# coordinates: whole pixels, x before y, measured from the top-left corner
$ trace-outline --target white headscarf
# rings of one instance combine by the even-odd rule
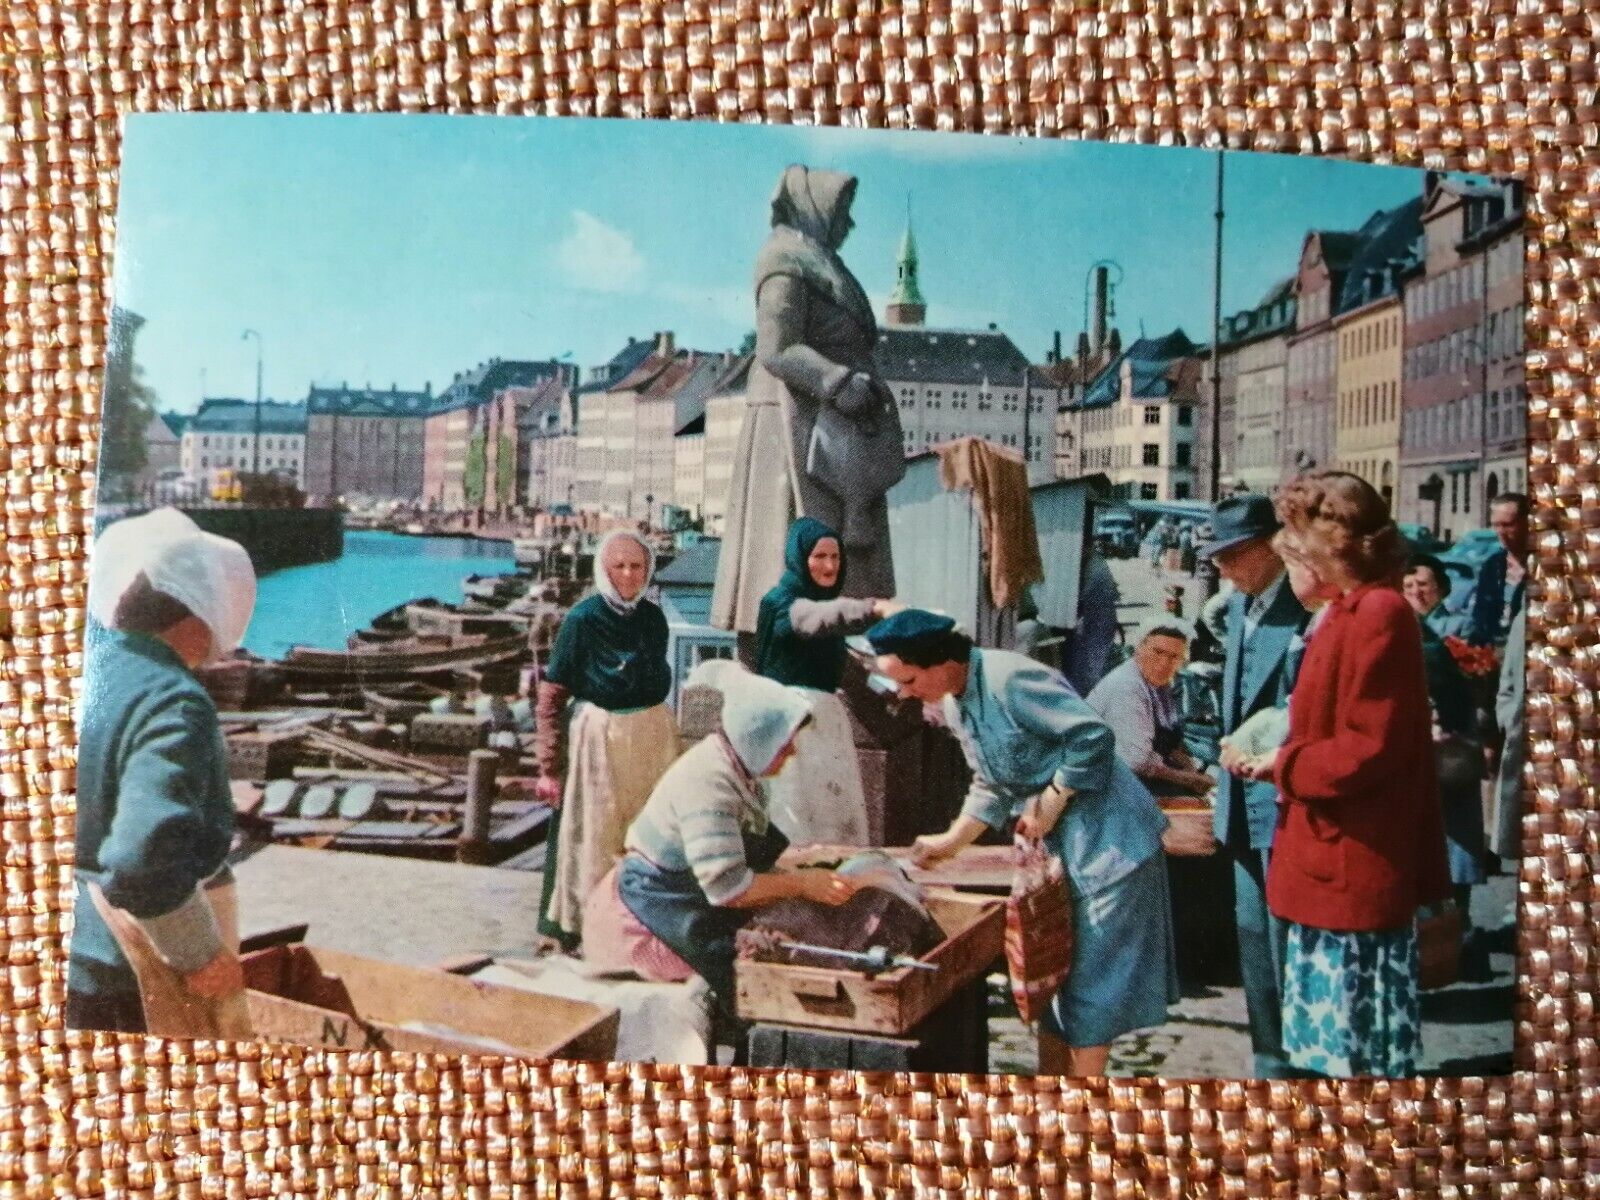
[[[202,531],[194,522],[174,509],[167,508],[109,525],[94,545],[89,592],[90,613],[103,625],[112,628],[117,606],[141,573],[153,588],[182,604],[207,626],[212,635],[211,660],[230,655],[241,643],[253,612],[257,592],[255,571],[245,550],[236,542]]]
[[[596,588],[605,600],[614,610],[625,615],[632,613],[642,599],[653,578],[655,569],[655,558],[652,548],[643,537],[631,529],[619,528],[606,535],[599,544],[594,557],[593,575]],[[644,550],[646,558],[646,576],[637,596],[631,602],[622,598],[604,565],[605,554],[609,546],[619,539],[630,539]]]
[[[812,713],[812,701],[800,690],[751,673],[738,662],[724,659],[706,661],[696,667],[687,682],[692,686],[704,685],[720,691],[723,696],[721,723],[722,734],[741,764],[752,777],[760,777],[771,765],[780,750],[794,739],[802,724]]]

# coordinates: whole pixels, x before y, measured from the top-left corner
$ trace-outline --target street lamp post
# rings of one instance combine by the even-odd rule
[[[253,329],[246,329],[241,336],[241,341],[254,337],[257,345],[256,383],[253,429],[252,475],[260,476],[261,423],[262,411],[262,379],[263,363],[262,341],[260,333]]]

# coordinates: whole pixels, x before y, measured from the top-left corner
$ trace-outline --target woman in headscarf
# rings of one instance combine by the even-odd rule
[[[574,606],[563,621],[538,688],[536,755],[540,769],[538,795],[558,808],[549,831],[539,930],[571,950],[581,940],[583,908],[589,893],[621,856],[626,830],[677,753],[677,725],[664,702],[670,689],[667,622],[659,606],[643,597],[655,570],[652,551],[641,535],[623,528],[604,537],[595,555],[594,593]]]
[[[791,768],[765,785],[774,821],[795,844],[867,845],[869,832],[866,805],[848,712],[837,694],[847,659],[846,636],[863,631],[895,608],[888,600],[842,596],[847,566],[837,533],[816,519],[802,516],[791,526],[785,552],[785,574],[760,603],[756,633],[756,671],[764,677],[806,690],[813,716]]]
[[[837,253],[852,226],[849,212],[857,183],[853,176],[794,165],[785,170],[772,201],[772,232],[758,257],[755,275],[757,329],[744,419],[729,492],[728,514],[712,608],[712,625],[740,633],[740,657],[751,666],[761,599],[782,577],[785,532],[795,516],[812,516],[839,533],[852,565],[843,593],[855,598],[895,595],[885,493],[905,472],[898,408],[874,363],[878,327],[865,292]]]
[[[90,627],[77,773],[78,796],[75,929],[71,940],[66,1019],[70,1028],[209,1038],[250,1036],[231,875],[226,864],[235,818],[224,740],[214,703],[193,671],[232,653],[242,639],[254,607],[257,581],[247,554],[237,543],[208,534],[172,508],[110,524],[95,544],[89,593]]]
[[[720,729],[693,746],[665,773],[626,835],[627,856],[590,898],[585,959],[603,971],[628,970],[655,981],[682,981],[698,974],[725,1007],[732,1007],[735,935],[758,909],[793,897],[830,905],[844,904],[858,888],[850,878],[822,869],[777,869],[775,864],[790,842],[771,818],[761,784],[778,776],[795,752],[795,738],[811,715],[806,694],[752,674],[736,663],[715,663],[714,682],[724,696]]]

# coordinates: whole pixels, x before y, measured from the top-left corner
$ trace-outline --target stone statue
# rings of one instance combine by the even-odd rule
[[[851,175],[793,165],[785,169],[772,200],[772,232],[758,256],[755,277],[757,320],[755,357],[749,375],[747,403],[730,486],[726,524],[712,606],[712,625],[752,635],[761,597],[780,580],[788,525],[798,516],[812,516],[840,533],[847,562],[843,594],[854,597],[892,597],[895,593],[886,493],[906,472],[898,407],[873,362],[878,327],[864,290],[836,252],[853,226],[849,211],[858,181]]]

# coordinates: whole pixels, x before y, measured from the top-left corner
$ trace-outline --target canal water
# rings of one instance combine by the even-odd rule
[[[350,634],[369,625],[373,618],[401,603],[426,597],[457,604],[464,598],[463,583],[468,575],[510,572],[515,566],[510,542],[450,537],[424,537],[374,531],[347,531],[343,556],[336,561],[282,569],[259,579],[257,604],[243,645],[262,657],[280,658],[291,645],[343,650]]]

